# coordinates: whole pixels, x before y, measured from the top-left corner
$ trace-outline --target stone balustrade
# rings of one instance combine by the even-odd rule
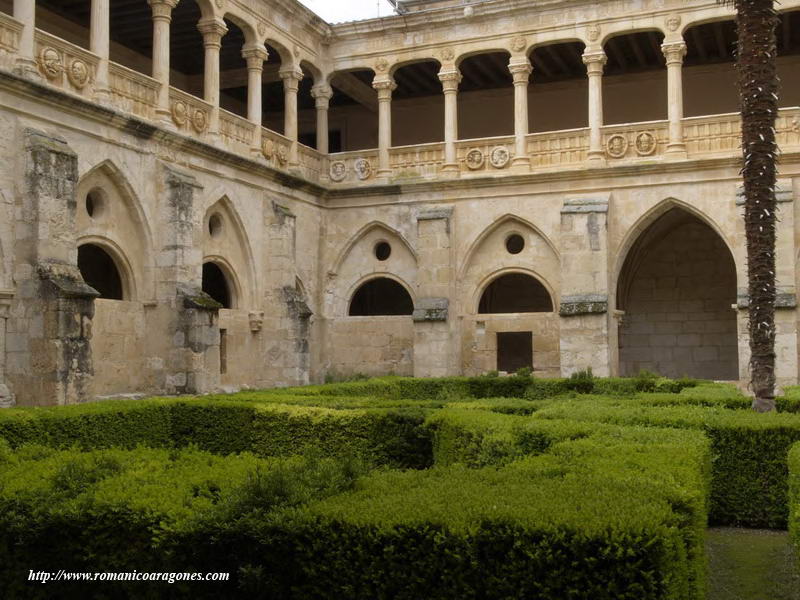
[[[522,143],[518,135],[451,141],[455,154],[455,165],[447,163],[447,143],[443,142],[394,147],[384,148],[325,154],[300,144],[292,137],[281,135],[186,92],[170,86],[168,95],[169,119],[159,118],[159,94],[163,84],[153,78],[113,62],[108,65],[108,103],[115,109],[201,139],[238,154],[246,154],[275,168],[290,171],[313,182],[341,186],[365,185],[393,180],[436,179],[441,177],[500,176],[506,173],[524,173],[583,168],[588,164],[599,167],[676,158],[675,148],[680,159],[696,159],[738,155],[740,151],[740,121],[738,113],[682,118],[676,126],[674,114],[662,121],[599,126],[599,132],[590,127],[525,135]],[[90,100],[100,101],[96,83],[101,57],[83,48],[41,30],[36,30],[34,40],[35,62],[42,82]],[[0,12],[0,68],[11,70],[19,47],[22,23]],[[776,128],[779,144],[783,151],[800,149],[800,107],[780,110]],[[218,131],[211,131],[214,115],[218,113]],[[521,148],[527,149],[527,156],[518,157]]]

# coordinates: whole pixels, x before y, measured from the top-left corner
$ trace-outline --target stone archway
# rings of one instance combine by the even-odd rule
[[[621,375],[633,375],[644,369],[672,377],[688,376],[716,380],[738,380],[738,346],[736,313],[731,307],[736,301],[736,270],[734,260],[724,240],[705,222],[685,210],[676,207],[663,214],[641,233],[625,259],[617,284],[617,308],[624,312],[619,330],[619,349],[620,371]]]

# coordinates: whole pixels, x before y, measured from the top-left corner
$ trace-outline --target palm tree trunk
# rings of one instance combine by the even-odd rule
[[[738,42],[737,58],[742,124],[742,142],[744,161],[742,172],[744,183],[749,305],[749,322],[751,387],[754,393],[753,408],[760,412],[775,410],[775,244],[776,202],[775,198],[776,162],[775,122],[778,108],[778,82],[775,63],[776,49],[775,29],[779,21],[772,0],[734,0],[737,16]]]

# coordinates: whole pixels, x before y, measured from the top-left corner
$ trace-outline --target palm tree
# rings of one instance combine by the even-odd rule
[[[776,292],[775,277],[776,201],[775,197],[777,145],[775,139],[775,124],[778,108],[778,82],[775,60],[777,50],[775,30],[779,20],[772,0],[732,0],[736,11],[738,42],[736,57],[742,124],[742,144],[744,159],[742,171],[744,183],[748,279],[751,388],[754,392],[753,409],[763,413],[775,409],[775,308]]]

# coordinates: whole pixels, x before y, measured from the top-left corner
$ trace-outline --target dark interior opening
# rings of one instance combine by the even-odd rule
[[[111,256],[102,248],[93,244],[86,244],[78,247],[78,267],[85,282],[100,293],[100,298],[114,300],[123,300],[123,292],[122,279],[115,263]]]
[[[514,313],[553,312],[553,303],[548,292],[541,283],[532,276],[520,273],[512,273],[496,278],[485,290],[481,298],[478,312],[482,314]]]
[[[219,266],[213,263],[205,263],[203,266],[202,281],[202,290],[227,309],[231,308],[231,297],[230,290],[227,279]]]
[[[364,283],[354,294],[350,304],[349,316],[378,316],[409,315],[413,314],[413,301],[406,289],[394,280],[386,278],[377,278]]]
[[[497,332],[497,370],[509,373],[513,373],[522,368],[533,368],[533,355],[532,332],[528,331],[526,332]]]

